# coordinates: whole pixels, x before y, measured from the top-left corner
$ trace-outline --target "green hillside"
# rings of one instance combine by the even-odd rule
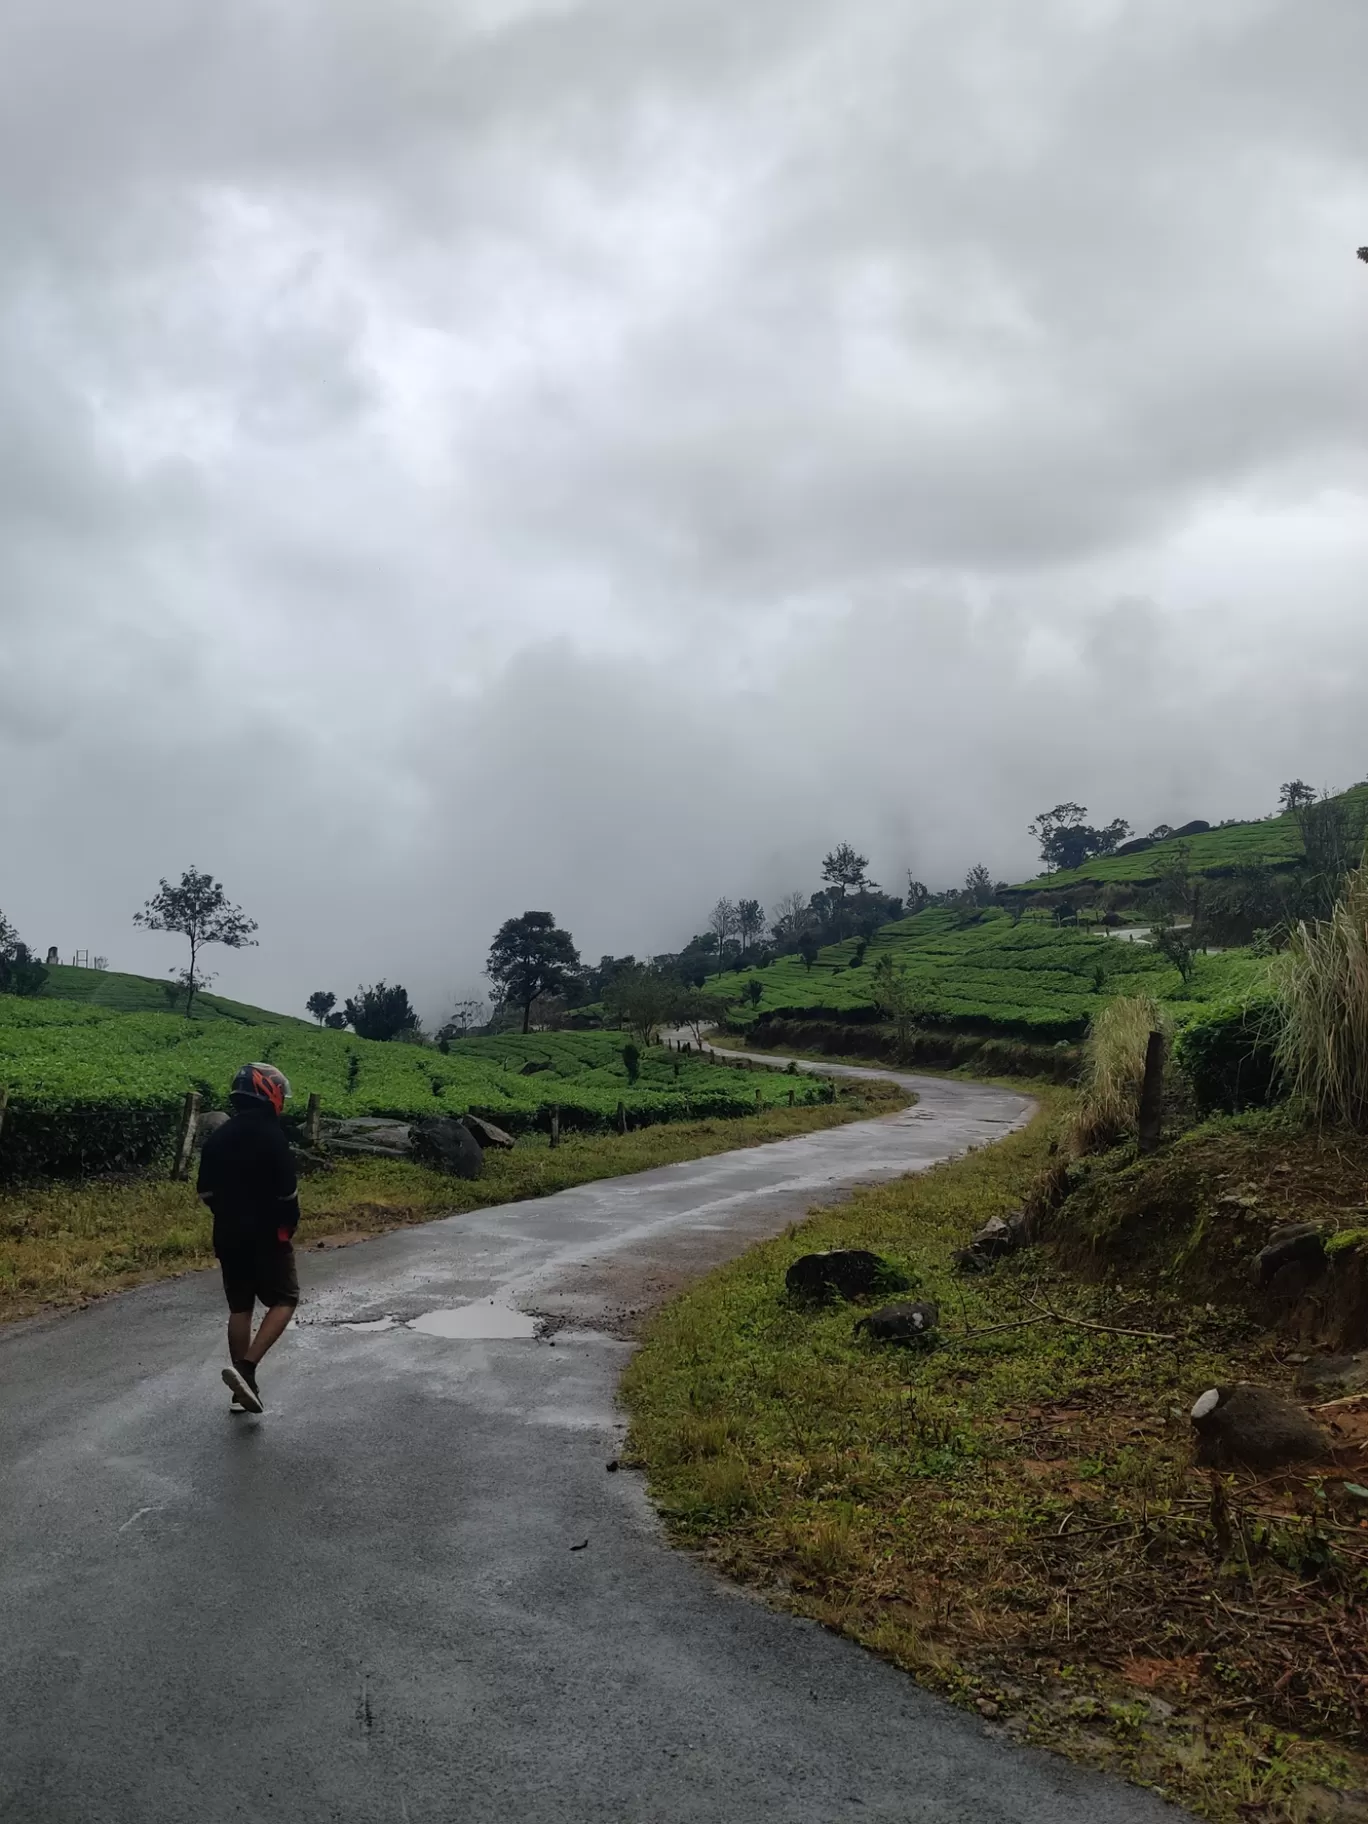
[[[890,952],[919,992],[919,1023],[1045,1040],[1081,1039],[1089,1019],[1109,996],[1145,993],[1170,1004],[1177,1013],[1238,992],[1257,981],[1262,965],[1245,951],[1196,957],[1193,981],[1185,986],[1177,969],[1145,945],[1036,919],[1014,923],[1011,915],[994,907],[974,916],[936,908],[881,928],[866,946],[863,963],[854,967],[855,939],[821,949],[810,971],[798,957],[787,957],[767,967],[712,977],[708,990],[728,996],[734,1023],[749,1023],[766,1015],[809,1020],[873,1020],[872,968]],[[747,983],[754,979],[762,993],[754,1008],[747,998]]]
[[[166,1013],[121,1013],[87,1002],[0,997],[0,1083],[11,1096],[0,1143],[0,1168],[9,1177],[26,1171],[84,1169],[148,1159],[164,1147],[186,1091],[198,1090],[208,1107],[225,1108],[231,1077],[251,1057],[277,1064],[291,1079],[296,1115],[317,1092],[328,1114],[393,1116],[404,1119],[479,1111],[516,1133],[543,1126],[553,1105],[568,1129],[606,1129],[622,1103],[633,1126],[697,1117],[752,1115],[761,1106],[827,1099],[827,1086],[765,1072],[750,1076],[658,1048],[641,1052],[637,1083],[630,1083],[620,1035],[598,1032],[514,1035],[454,1041],[447,1055],[429,1046],[373,1042],[296,1021],[254,1021],[249,1034],[232,1018],[191,1021]]]
[[[1253,821],[1232,823],[1184,838],[1165,839],[1137,853],[1096,858],[1078,868],[1036,877],[1012,889],[1017,892],[1063,891],[1073,887],[1115,885],[1138,886],[1157,881],[1185,848],[1188,867],[1194,872],[1214,874],[1250,865],[1289,869],[1304,858],[1305,851],[1296,818],[1290,812]],[[1339,801],[1368,816],[1368,782],[1337,796]]]
[[[83,1003],[122,1013],[168,1013],[168,983],[138,975],[63,965],[50,965],[41,999]],[[195,1021],[229,1020],[241,1025],[280,1024],[306,1025],[310,1023],[207,993],[196,996],[192,1016]]]

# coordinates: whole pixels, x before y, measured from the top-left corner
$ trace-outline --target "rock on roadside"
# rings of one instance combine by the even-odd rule
[[[790,1297],[809,1302],[828,1302],[836,1297],[849,1299],[906,1289],[909,1283],[905,1275],[877,1254],[864,1249],[843,1249],[813,1253],[799,1257],[787,1269],[785,1284]]]
[[[468,1112],[461,1119],[466,1128],[470,1131],[482,1149],[492,1147],[503,1150],[511,1150],[515,1145],[514,1137],[501,1128],[484,1118]]]
[[[1329,1455],[1330,1439],[1296,1404],[1274,1390],[1248,1382],[1209,1389],[1197,1399],[1190,1414],[1197,1440],[1197,1462],[1204,1466],[1273,1469],[1297,1462],[1319,1460]]]
[[[477,1179],[483,1171],[483,1153],[477,1140],[463,1121],[453,1117],[435,1117],[415,1123],[411,1130],[413,1157],[446,1173],[465,1179]]]
[[[934,1340],[939,1321],[939,1307],[933,1302],[896,1302],[882,1307],[857,1320],[854,1327],[856,1332],[864,1332],[872,1341],[927,1346]]]

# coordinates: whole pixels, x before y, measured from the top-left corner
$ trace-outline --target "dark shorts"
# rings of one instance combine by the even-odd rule
[[[266,1307],[299,1304],[299,1288],[293,1246],[270,1239],[249,1247],[219,1256],[224,1290],[231,1314],[250,1313],[258,1300]]]

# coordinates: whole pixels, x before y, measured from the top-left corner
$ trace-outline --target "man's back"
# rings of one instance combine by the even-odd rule
[[[289,1143],[277,1118],[269,1109],[236,1111],[230,1120],[209,1136],[202,1149],[197,1189],[213,1213],[214,1252],[221,1254],[266,1239],[275,1239],[282,1227],[292,1234],[297,1222],[296,1176]]]

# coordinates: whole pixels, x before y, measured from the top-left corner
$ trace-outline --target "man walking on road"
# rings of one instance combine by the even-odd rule
[[[300,1297],[292,1241],[300,1217],[296,1177],[290,1147],[279,1119],[291,1091],[285,1075],[267,1063],[245,1064],[235,1076],[231,1090],[232,1118],[208,1137],[202,1150],[197,1192],[213,1214],[213,1249],[219,1260],[229,1309],[228,1336],[230,1363],[221,1376],[233,1394],[233,1410],[260,1413],[265,1409],[255,1380],[257,1365],[287,1328]],[[251,1330],[256,1300],[267,1308],[254,1337]]]

